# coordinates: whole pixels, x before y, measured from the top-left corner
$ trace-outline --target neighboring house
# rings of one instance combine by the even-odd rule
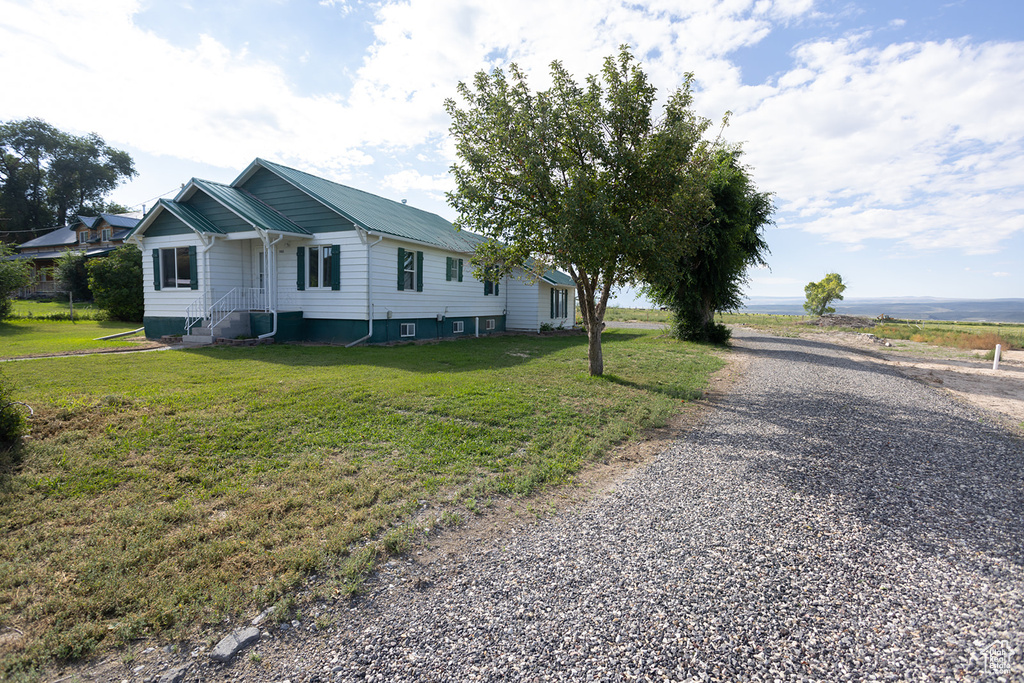
[[[32,284],[21,293],[28,296],[55,293],[60,289],[54,277],[54,267],[58,258],[68,250],[82,250],[88,258],[105,255],[122,244],[129,233],[139,222],[140,216],[108,214],[104,213],[97,217],[77,216],[75,223],[57,229],[17,246],[16,253],[12,258],[33,261]]]
[[[488,283],[473,278],[469,261],[482,236],[459,230],[440,216],[257,158],[230,186],[193,178],[173,200],[159,200],[127,238],[143,250],[146,337],[191,333],[188,340],[210,342],[214,337],[273,336],[279,341],[318,341],[334,343],[380,342],[485,334],[507,330],[539,330],[542,325],[572,327],[575,319],[575,288],[570,278],[559,272],[543,273],[531,285],[525,273]]]

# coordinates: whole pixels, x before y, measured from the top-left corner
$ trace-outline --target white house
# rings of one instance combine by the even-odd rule
[[[160,200],[127,237],[143,250],[146,337],[190,333],[195,341],[209,341],[216,336],[272,336],[279,341],[319,341],[350,344],[485,334],[507,330],[538,330],[543,325],[572,327],[575,319],[575,287],[570,277],[554,270],[533,277],[504,277],[499,283],[474,279],[468,262],[482,236],[459,230],[439,216],[258,158],[230,186],[193,178],[172,201]]]

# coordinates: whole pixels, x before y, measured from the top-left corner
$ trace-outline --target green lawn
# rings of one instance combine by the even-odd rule
[[[13,299],[12,318],[44,318],[63,319],[71,317],[72,311],[66,299],[42,300],[27,300]],[[95,320],[102,316],[102,311],[92,302],[74,302],[73,311],[75,320]]]
[[[96,338],[136,329],[141,325],[134,323],[83,321],[75,322],[32,319],[10,319],[0,322],[0,359],[91,350],[103,350],[138,346],[138,341],[128,341],[124,338],[104,341],[94,341]]]
[[[502,496],[520,496],[563,483],[618,442],[664,421],[702,393],[709,375],[724,363],[705,347],[668,340],[657,332],[614,330],[604,333],[605,377],[588,377],[585,336],[505,337],[386,348],[276,346],[207,349],[121,356],[72,357],[4,364],[2,370],[15,389],[15,396],[37,410],[19,466],[0,474],[0,628],[17,628],[25,636],[0,654],[0,675],[141,637],[173,638],[229,616],[248,616],[282,598],[311,571],[329,579],[329,595],[358,591],[361,573],[384,553],[405,548],[411,535],[433,525],[451,523]],[[432,512],[416,529],[409,521],[423,500]]]

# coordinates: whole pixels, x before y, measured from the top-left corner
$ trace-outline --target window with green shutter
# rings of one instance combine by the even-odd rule
[[[153,273],[153,282],[154,290],[161,290],[161,264],[160,249],[152,249]]]
[[[341,270],[340,272],[340,245],[331,245],[331,290],[340,291]]]
[[[423,291],[423,265],[424,255],[422,251],[408,251],[399,247],[398,252],[398,291]]]
[[[305,251],[305,255],[300,271],[303,267],[305,274],[302,278],[303,286],[299,289],[323,289],[340,290],[340,245],[311,245]]]
[[[154,290],[184,288],[198,290],[197,250],[194,246],[153,250]]]

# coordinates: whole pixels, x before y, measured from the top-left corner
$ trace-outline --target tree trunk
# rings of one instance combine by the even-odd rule
[[[603,375],[603,354],[601,340],[601,336],[604,325],[603,321],[601,322],[592,324],[587,326],[588,340],[588,351],[589,373],[592,376],[599,376]]]
[[[570,273],[576,283],[580,309],[588,336],[588,353],[589,375],[594,376],[603,375],[603,358],[601,334],[604,328],[604,318],[610,293],[610,284],[602,284],[598,291],[599,280],[597,275],[590,275],[576,270],[570,267]],[[606,280],[610,283],[611,278],[606,276]]]

